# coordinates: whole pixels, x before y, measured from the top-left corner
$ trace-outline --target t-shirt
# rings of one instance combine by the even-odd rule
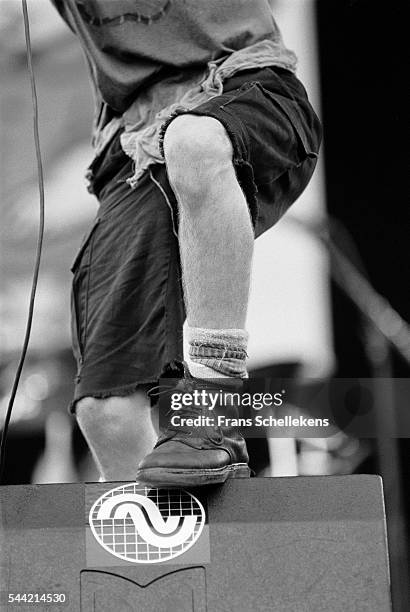
[[[62,16],[79,38],[88,61],[96,88],[103,101],[118,114],[123,113],[135,99],[141,89],[181,71],[205,67],[211,61],[215,61],[263,40],[273,41],[278,49],[279,64],[283,67],[293,69],[295,61],[294,54],[283,45],[280,32],[273,17],[269,0],[52,0]]]

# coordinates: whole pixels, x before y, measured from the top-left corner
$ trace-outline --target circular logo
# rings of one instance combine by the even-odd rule
[[[184,490],[176,489],[158,489],[148,487],[135,483],[120,486],[108,491],[93,504],[89,514],[89,522],[92,533],[100,545],[111,554],[124,560],[136,563],[157,563],[172,559],[184,553],[198,540],[205,523],[205,511],[198,499]]]

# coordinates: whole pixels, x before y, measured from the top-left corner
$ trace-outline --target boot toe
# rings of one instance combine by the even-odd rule
[[[223,449],[198,449],[189,447],[182,443],[177,441],[170,441],[155,449],[155,450],[144,458],[137,468],[140,470],[165,467],[172,469],[200,469],[215,469],[222,468],[230,464],[231,460],[228,452]]]

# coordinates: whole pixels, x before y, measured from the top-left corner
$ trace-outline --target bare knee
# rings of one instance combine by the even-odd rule
[[[142,390],[125,397],[113,397],[105,398],[85,397],[78,401],[76,405],[76,417],[80,428],[84,430],[92,428],[95,431],[104,432],[119,433],[130,427],[135,427],[138,420],[143,419],[145,414],[149,412],[149,404],[145,393]]]
[[[233,151],[231,142],[222,124],[217,120],[211,117],[201,117],[187,114],[175,118],[170,124],[166,131],[164,139],[164,152],[168,175],[171,184],[178,196],[182,196],[182,203],[187,202],[195,203],[202,194],[208,192],[210,187],[225,172],[232,170],[232,159]],[[185,200],[184,195],[188,196]]]
[[[107,431],[118,431],[123,427],[122,420],[122,410],[118,411],[118,403],[113,401],[113,398],[102,399],[91,397],[85,397],[76,404],[76,415],[77,421],[80,427],[84,432],[90,429],[96,432]]]

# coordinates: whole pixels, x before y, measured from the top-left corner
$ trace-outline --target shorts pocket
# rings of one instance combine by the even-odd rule
[[[299,145],[298,161],[301,163],[308,157],[317,158],[319,150],[321,138],[321,130],[320,121],[309,104],[311,117],[312,129],[309,129],[300,109],[300,105],[297,101],[278,94],[274,94],[260,86],[264,94],[269,97],[273,104],[280,108],[290,122],[297,136]]]
[[[75,275],[80,263],[83,256],[85,252],[91,241],[96,229],[100,222],[100,218],[96,218],[91,228],[85,235],[82,241],[79,249],[76,255],[70,268],[71,272]]]
[[[86,333],[88,310],[88,298],[90,279],[90,268],[92,249],[92,245],[96,230],[100,222],[100,218],[97,218],[90,230],[85,236],[77,254],[70,269],[73,274],[71,297],[71,330],[73,350],[78,363],[81,364],[83,359],[86,339]]]

